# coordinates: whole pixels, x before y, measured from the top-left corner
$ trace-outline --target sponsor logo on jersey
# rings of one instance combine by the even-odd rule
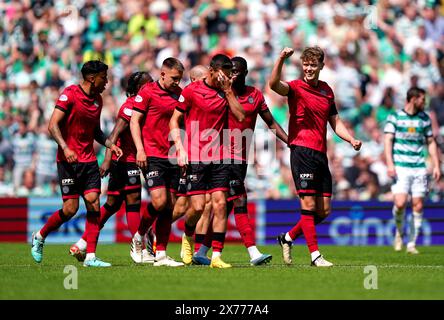
[[[197,182],[198,180],[197,175],[189,175],[188,178],[191,182]]]

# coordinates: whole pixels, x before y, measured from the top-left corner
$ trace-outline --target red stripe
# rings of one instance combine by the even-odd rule
[[[77,199],[81,196],[77,194],[78,195],[72,195],[62,196],[62,199]]]
[[[212,193],[218,191],[222,191],[226,192],[229,191],[229,188],[215,188],[213,189],[207,190],[207,193]]]
[[[94,188],[96,189],[89,189],[84,191],[84,195],[88,194],[89,193],[95,192],[100,193],[100,189]]]
[[[187,196],[198,195],[202,194],[206,194],[207,192],[207,190],[195,190],[197,191],[193,191],[187,192]]]
[[[312,194],[314,193],[318,193],[318,191],[314,190],[299,190],[296,192],[301,193],[308,193]]]
[[[330,193],[323,193],[322,195],[325,197],[330,197],[333,195]]]
[[[161,188],[166,189],[166,186],[155,186],[157,187],[148,188],[149,191],[157,190],[158,189],[163,189]]]
[[[185,193],[186,194],[182,193],[178,193],[178,191],[175,195],[177,196],[175,197],[187,197],[187,194]]]
[[[107,194],[110,195],[120,195],[120,192],[118,191],[108,191]]]
[[[125,185],[124,190],[130,190],[137,189],[141,188],[141,185],[136,185],[132,186],[126,186]]]
[[[172,188],[170,188],[169,191],[174,194],[178,193],[177,192],[177,190]]]
[[[247,195],[248,194],[244,193],[243,194],[231,196],[227,198],[227,201],[232,201],[236,199],[240,198]]]

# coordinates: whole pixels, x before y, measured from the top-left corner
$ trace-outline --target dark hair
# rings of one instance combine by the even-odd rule
[[[148,81],[146,82],[153,82],[153,79],[149,73],[144,71],[137,71],[139,72],[132,73],[129,77],[127,83],[126,89],[126,93],[127,97],[133,96],[137,94],[140,88],[140,84],[141,80],[145,77],[147,77]]]
[[[162,67],[165,67],[169,69],[175,69],[182,72],[184,71],[184,67],[180,60],[177,59],[172,57],[168,57],[170,58],[165,59],[162,64]]]
[[[407,92],[407,102],[410,102],[413,97],[417,98],[421,96],[426,94],[426,92],[424,89],[417,87],[411,87]]]
[[[237,56],[231,59],[232,62],[236,62],[240,64],[243,69],[246,70],[248,69],[247,62],[243,57]]]
[[[103,72],[108,70],[108,66],[104,63],[102,61],[96,60],[90,60],[92,61],[87,61],[82,67],[81,72],[84,79],[89,75],[96,74]]]
[[[229,57],[225,55],[221,54],[214,55],[210,62],[210,67],[216,70],[221,69],[232,69],[233,65],[233,64]]]
[[[321,63],[325,62],[324,61],[324,53],[322,49],[318,46],[314,46],[316,47],[306,47],[303,51],[300,58],[303,61],[312,60],[314,59]]]

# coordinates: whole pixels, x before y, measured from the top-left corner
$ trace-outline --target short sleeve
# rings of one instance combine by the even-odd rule
[[[260,91],[257,91],[258,105],[258,110],[261,114],[262,113],[269,111],[267,104],[263,95]]]
[[[391,114],[387,117],[387,120],[384,129],[384,133],[388,133],[395,134],[396,130],[396,119],[395,115]]]
[[[177,110],[184,113],[189,111],[189,110],[191,106],[192,97],[191,92],[192,94],[192,90],[189,85],[182,90],[180,97],[179,95],[178,104],[177,108],[176,106],[176,110]]]
[[[149,91],[147,87],[145,87],[140,90],[134,100],[133,109],[132,107],[133,110],[141,113],[146,114],[148,110],[150,101],[150,96]]]
[[[126,121],[126,122],[130,122],[133,110],[133,106],[130,102],[126,101],[121,107],[118,114],[118,118],[120,118]]]
[[[338,113],[335,102],[333,101],[335,100],[333,100],[330,105],[329,116],[334,116],[338,114]]]
[[[56,108],[64,112],[69,112],[74,102],[72,89],[70,87],[66,87],[56,102],[56,104],[55,108]]]
[[[288,96],[297,96],[297,80],[294,80],[286,82],[289,86],[289,89]]]

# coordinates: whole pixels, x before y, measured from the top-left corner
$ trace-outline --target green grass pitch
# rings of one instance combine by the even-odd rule
[[[104,260],[113,263],[112,267],[103,269],[85,268],[68,254],[69,245],[46,245],[44,249],[44,258],[42,264],[35,264],[31,257],[29,245],[1,243],[0,248],[0,299],[101,299],[212,300],[224,299],[239,300],[263,299],[269,300],[330,299],[444,299],[444,246],[418,247],[422,254],[415,256],[408,255],[404,252],[396,253],[389,247],[355,247],[321,246],[322,254],[336,266],[326,269],[309,267],[309,255],[305,246],[293,246],[293,266],[287,266],[282,263],[280,246],[260,246],[261,251],[273,254],[273,259],[270,265],[258,267],[249,266],[247,251],[243,246],[227,244],[224,250],[224,260],[233,264],[232,269],[212,269],[200,266],[192,266],[181,268],[155,267],[151,265],[136,265],[129,258],[129,245],[99,245],[97,255]],[[70,275],[63,273],[66,265],[76,266],[78,271],[78,288],[69,290],[64,287],[65,278]],[[377,283],[372,280],[373,285],[377,284],[377,289],[366,289],[364,285],[367,276],[376,276],[364,272],[364,267],[373,264],[377,269]],[[168,249],[169,255],[176,259],[179,259],[179,244],[171,244]]]

